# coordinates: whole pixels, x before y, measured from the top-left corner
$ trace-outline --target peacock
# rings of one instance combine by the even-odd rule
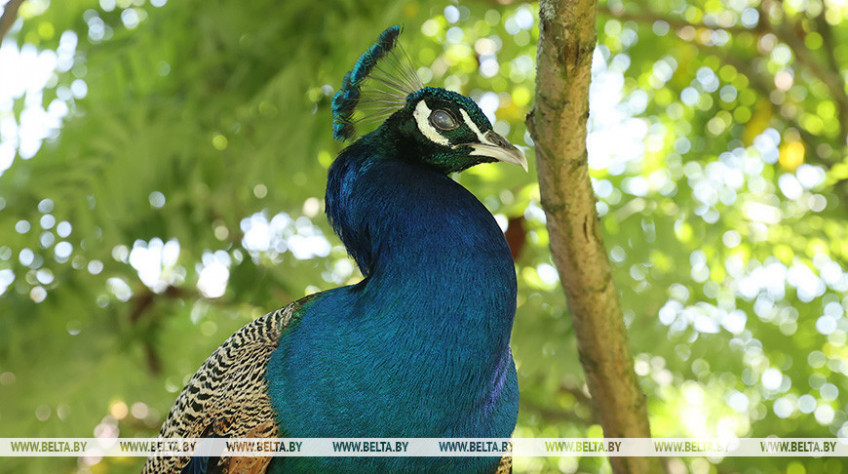
[[[380,126],[347,145],[330,166],[325,198],[328,220],[365,277],[359,283],[307,296],[251,322],[227,339],[202,365],[178,397],[160,431],[159,437],[426,438],[510,438],[517,419],[519,391],[509,340],[516,310],[517,285],[514,266],[505,237],[490,212],[450,175],[481,163],[498,161],[528,167],[523,153],[495,131],[479,107],[468,97],[440,88],[424,87],[399,42],[400,26],[388,27],[345,76],[332,102],[334,139],[352,140],[360,123],[374,120]],[[198,458],[150,457],[143,472],[510,472],[510,457],[330,457]]]

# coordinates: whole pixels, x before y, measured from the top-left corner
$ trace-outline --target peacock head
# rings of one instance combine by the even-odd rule
[[[430,165],[445,173],[458,172],[480,163],[500,161],[528,168],[524,154],[507,140],[493,130],[491,123],[473,100],[458,93],[439,88],[423,87],[411,62],[397,41],[401,28],[393,25],[382,33],[375,44],[361,56],[351,71],[346,74],[341,87],[333,98],[334,138],[346,141],[355,135],[355,125],[361,122],[383,122],[375,133],[382,139],[383,146],[391,146],[401,155]]]

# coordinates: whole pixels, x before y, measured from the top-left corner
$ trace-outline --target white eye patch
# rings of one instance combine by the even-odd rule
[[[436,128],[431,124],[429,119],[431,111],[424,100],[420,100],[416,106],[413,115],[416,121],[417,126],[423,135],[432,142],[445,146],[451,145],[448,139],[440,134]],[[463,116],[467,117],[467,113]]]
[[[484,144],[488,144],[495,145],[489,140],[488,140],[473,121],[468,113],[464,109],[460,109],[460,112],[464,121],[470,129],[474,132],[478,139],[480,143]]]

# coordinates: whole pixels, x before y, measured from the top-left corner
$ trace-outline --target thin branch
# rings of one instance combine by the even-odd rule
[[[542,205],[546,214],[552,254],[560,275],[577,337],[578,352],[592,397],[596,402],[605,436],[613,438],[649,438],[650,434],[645,398],[636,378],[618,296],[602,237],[588,170],[588,158],[586,147],[589,87],[593,52],[596,44],[596,0],[540,0],[540,12],[535,105],[526,122],[535,144]],[[616,473],[663,473],[663,467],[658,458],[615,458],[609,460]]]
[[[558,422],[567,422],[586,426],[590,424],[599,424],[601,420],[597,404],[594,399],[585,393],[583,389],[563,384],[560,387],[560,391],[572,395],[575,399],[578,405],[588,408],[588,417],[581,417],[574,413],[573,410],[569,411],[556,407],[552,408],[525,397],[521,399],[522,413],[525,409],[538,413],[547,422],[555,421]],[[541,384],[543,380],[539,379],[537,383]]]
[[[592,407],[593,410],[597,410],[597,404],[595,400],[589,395],[584,392],[585,388],[578,388],[563,384],[560,387],[560,391],[568,393],[574,397],[577,401],[585,405]]]
[[[495,6],[500,7],[511,5],[517,0],[479,0],[483,3],[490,4]]]
[[[141,291],[132,299],[132,307],[128,319],[133,323],[138,322],[143,314],[152,307],[156,300],[161,298],[176,299],[189,297],[198,298],[199,294],[189,292],[182,288],[170,285],[163,292],[158,294],[150,290],[147,286],[143,286]]]
[[[585,393],[586,387],[582,388],[583,389],[573,387],[566,385],[561,385],[560,391],[568,393],[574,397],[579,404],[589,408],[590,412],[590,418],[593,423],[600,423],[601,419],[598,404],[595,399]]]
[[[843,146],[846,138],[844,125],[848,122],[848,94],[845,90],[845,83],[840,75],[839,68],[833,69],[821,63],[794,32],[794,25],[790,24],[788,18],[780,24],[769,23],[771,32],[791,49],[798,62],[804,66],[827,87],[838,107],[840,120],[840,141]],[[762,6],[765,10],[773,3],[768,0],[764,0]]]
[[[593,411],[589,419],[585,419],[580,417],[571,411],[567,411],[562,409],[554,409],[536,404],[532,402],[522,399],[521,401],[522,407],[522,411],[526,409],[539,414],[544,421],[549,422],[568,422],[576,425],[587,426],[599,423],[600,420]]]
[[[185,297],[187,294],[185,290],[170,284],[163,293],[158,294],[153,292],[145,286],[137,294],[132,301],[132,307],[128,318],[131,323],[136,324],[140,322],[143,315],[150,310],[159,298],[164,298],[175,299]],[[143,338],[142,344],[148,368],[154,374],[160,374],[162,369],[162,360],[155,348],[150,338]],[[155,319],[152,323],[148,321],[146,324],[156,324]]]
[[[822,3],[822,12],[815,18],[817,31],[822,37],[823,42],[822,46],[828,62],[828,67],[832,70],[837,71],[841,70],[835,53],[837,45],[834,38],[833,29],[826,19],[827,12],[829,8],[827,3]]]
[[[5,5],[2,16],[0,16],[0,44],[2,43],[3,39],[13,25],[17,18],[17,13],[24,0],[10,0]]]
[[[748,33],[759,33],[759,27],[747,28],[743,26],[734,25],[728,26],[714,25],[710,25],[703,23],[692,23],[684,19],[666,15],[662,15],[644,7],[639,11],[634,11],[623,9],[613,9],[606,5],[599,8],[599,13],[604,13],[624,21],[632,21],[643,24],[652,24],[658,21],[666,22],[673,29],[678,30],[688,27],[701,28],[705,28],[713,30],[723,30],[733,34]]]
[[[785,22],[778,27],[769,21],[768,10],[771,4],[766,0],[766,4],[759,7],[759,20],[755,28],[747,29],[740,27],[722,29],[736,33],[748,32],[758,34],[772,33],[791,48],[799,63],[805,66],[829,88],[839,109],[839,142],[837,146],[845,149],[846,129],[848,125],[848,96],[845,91],[845,83],[838,71],[840,70],[838,59],[835,54],[836,46],[832,27],[825,19],[826,5],[820,15],[815,18],[816,27],[823,40],[822,50],[825,56],[826,64],[821,64],[794,33],[795,27]],[[705,52],[718,56],[723,64],[730,64],[751,80],[751,87],[764,97],[768,97],[773,90],[774,77],[755,65],[754,58],[739,57],[720,47],[707,45],[694,38],[688,40],[680,38]],[[682,19],[659,14],[643,7],[643,11],[636,13],[622,9],[615,10],[604,6],[598,11],[619,19],[645,24],[663,20],[678,31],[686,27],[703,28],[714,28],[707,25],[691,23]],[[811,145],[822,142],[823,138],[812,134],[799,124],[796,118],[784,117],[788,125],[796,129],[799,133],[804,143]],[[842,153],[835,153],[835,161],[820,157],[814,149],[806,154],[806,159],[827,169],[842,161]],[[832,189],[841,202],[848,202],[848,178],[833,183]]]
[[[795,33],[795,25],[791,24],[784,12],[784,21],[778,25],[770,21],[768,11],[774,3],[769,0],[764,0],[759,7],[759,22],[755,27],[710,25],[703,23],[693,23],[681,18],[658,13],[641,5],[639,11],[601,7],[601,12],[622,20],[646,24],[662,21],[678,31],[684,28],[707,28],[715,30],[721,29],[733,34],[749,33],[756,34],[772,33],[782,42],[788,46],[797,60],[798,64],[804,67],[826,86],[839,110],[840,124],[840,145],[844,146],[846,137],[845,127],[848,122],[848,94],[845,82],[842,77],[836,56],[832,31],[829,24],[824,20],[824,9],[817,19],[817,28],[823,39],[826,61],[824,65]],[[694,44],[701,45],[696,40]],[[780,4],[777,8],[784,8]]]
[[[148,368],[152,374],[156,375],[161,374],[162,370],[162,363],[161,358],[156,351],[153,345],[150,341],[143,341],[143,347]]]

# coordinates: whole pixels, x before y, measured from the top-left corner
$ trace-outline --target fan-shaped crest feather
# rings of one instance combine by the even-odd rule
[[[402,30],[400,26],[394,25],[382,32],[375,44],[362,54],[352,69],[344,77],[340,88],[333,98],[332,108],[334,119],[333,131],[335,140],[346,140],[352,138],[356,132],[356,123],[382,121],[396,111],[404,106],[408,95],[424,88],[408,56],[398,42],[398,37]],[[353,117],[358,109],[359,115]]]

